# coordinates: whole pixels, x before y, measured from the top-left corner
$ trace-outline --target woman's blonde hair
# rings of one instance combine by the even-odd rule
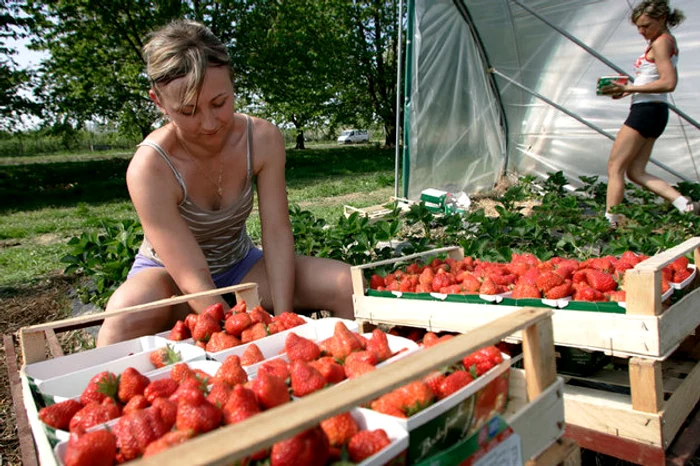
[[[147,73],[152,83],[155,93],[159,92],[158,87],[180,78],[185,78],[185,83],[181,97],[181,102],[188,103],[195,103],[203,82],[207,67],[227,67],[232,72],[228,51],[226,47],[207,27],[200,23],[188,20],[176,20],[161,29],[150,34],[143,50]]]
[[[671,9],[668,4],[668,0],[644,0],[633,9],[630,18],[632,23],[636,25],[637,21],[641,15],[646,15],[657,20],[666,17],[666,26],[669,28],[675,27],[685,19],[685,15],[678,9]]]

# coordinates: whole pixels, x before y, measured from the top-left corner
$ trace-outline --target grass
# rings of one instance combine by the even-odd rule
[[[52,272],[60,271],[64,267],[60,260],[68,251],[67,240],[84,232],[98,231],[102,222],[137,218],[128,196],[124,176],[130,155],[120,152],[102,153],[64,154],[16,158],[0,158],[0,196],[3,200],[0,210],[0,287],[31,283]],[[287,180],[289,201],[311,212],[317,217],[333,222],[342,215],[344,203],[360,207],[386,202],[393,193],[394,179],[394,149],[381,149],[378,145],[339,146],[335,145],[310,145],[306,151],[287,149]],[[260,241],[260,229],[256,208],[247,225],[253,240]]]

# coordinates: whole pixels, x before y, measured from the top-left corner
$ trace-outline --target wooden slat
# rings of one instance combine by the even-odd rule
[[[50,354],[55,358],[65,355],[53,329],[48,329],[44,331]]]
[[[44,330],[35,330],[33,331],[29,328],[24,328],[19,330],[19,339],[22,359],[22,363],[25,365],[45,360],[47,358],[46,351],[46,340]]]
[[[631,440],[570,424],[567,423],[565,437],[572,439],[581,447],[630,462],[646,466],[665,466],[665,454],[663,449],[659,447]]]
[[[638,358],[630,358],[629,363],[629,371],[632,406],[634,410],[652,413],[659,413],[663,404],[663,390],[661,362],[648,359]]]
[[[530,460],[525,463],[525,466],[581,466],[581,457],[580,448],[574,440],[564,438],[557,442],[535,459]]]
[[[660,336],[660,352],[663,354],[671,350],[678,345],[696,328],[700,325],[700,291],[700,287],[687,294],[680,300],[658,317],[658,333]]]
[[[353,266],[353,268],[360,269],[364,269],[377,267],[385,265],[394,264],[398,262],[408,262],[415,259],[436,256],[444,253],[448,253],[448,256],[456,260],[463,259],[464,257],[463,249],[458,246],[447,247],[439,248],[428,251],[400,257],[361,265]]]
[[[550,319],[529,327],[522,332],[523,336],[523,362],[526,373],[527,389],[528,398],[533,401],[544,389],[552,384],[556,378],[556,371],[553,336],[552,323]]]
[[[672,262],[677,258],[700,247],[700,237],[693,237],[674,247],[657,254],[636,265],[634,269],[638,270],[659,271],[664,267]]]
[[[639,315],[660,315],[662,310],[661,295],[661,272],[657,271],[638,269],[637,268],[625,271],[624,283],[626,295],[626,308],[628,314]]]
[[[477,329],[467,335],[460,335],[437,346],[417,353],[358,378],[349,380],[341,384],[257,415],[241,423],[221,428],[166,451],[154,457],[145,458],[136,464],[145,465],[182,464],[201,465],[205,464],[218,465],[228,464],[235,459],[244,457],[274,443],[289,437],[316,424],[321,420],[367,402],[386,392],[405,384],[433,370],[460,359],[482,346],[496,343],[514,331],[528,327],[551,317],[550,311],[540,309],[526,308],[493,322],[490,326]]]
[[[200,298],[206,297],[217,296],[229,293],[240,293],[255,288],[257,291],[257,284],[251,283],[247,283],[196,293],[168,298],[148,303],[110,311],[109,313],[101,313],[81,316],[32,326],[23,329],[32,332],[37,331],[56,330],[78,324],[98,322],[110,317],[126,313],[140,312],[167,306],[183,303]]]
[[[693,410],[700,400],[700,362],[695,367],[688,375],[683,383],[671,396],[665,403],[663,411],[661,412],[664,447],[668,447],[688,416]]]
[[[685,466],[694,457],[696,452],[700,446],[700,406],[696,406],[695,410],[690,416],[687,424],[675,439],[672,444],[668,449],[666,453],[667,457],[667,466]]]
[[[26,466],[38,465],[37,455],[27,414],[24,408],[21,385],[17,363],[14,341],[11,335],[3,335],[3,343],[5,351],[5,359],[8,373],[12,399],[16,418],[17,434],[20,444],[20,451],[23,465]]]

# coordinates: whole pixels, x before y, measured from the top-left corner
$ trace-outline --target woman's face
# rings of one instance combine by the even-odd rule
[[[665,24],[665,17],[656,19],[644,14],[637,19],[636,23],[638,31],[647,41],[652,41],[662,34],[666,31]]]
[[[184,85],[184,78],[177,79],[160,88],[159,96],[151,95],[156,103],[170,118],[173,123],[180,131],[182,135],[192,140],[200,139],[203,143],[226,137],[233,121],[235,108],[235,95],[229,72],[226,67],[209,67],[206,72],[202,87],[196,103],[192,102],[181,102]]]

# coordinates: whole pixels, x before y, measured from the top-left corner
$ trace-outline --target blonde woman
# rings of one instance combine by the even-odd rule
[[[610,154],[608,164],[608,184],[605,216],[613,226],[617,226],[617,215],[611,212],[612,208],[620,204],[624,200],[625,174],[633,182],[651,191],[669,201],[682,213],[698,213],[700,205],[684,197],[665,181],[646,172],[646,168],[654,145],[665,129],[668,121],[668,94],[676,88],[678,76],[676,67],[679,53],[677,42],[669,30],[682,22],[685,16],[679,10],[670,8],[666,0],[644,0],[633,9],[630,20],[649,44],[644,52],[635,62],[635,78],[633,84],[623,85],[613,84],[605,87],[602,91],[616,99],[632,95],[630,114],[618,133]]]
[[[226,46],[204,26],[196,22],[180,20],[172,23],[151,35],[143,50],[151,83],[150,98],[168,120],[167,124],[151,133],[139,146],[128,168],[126,178],[129,193],[143,227],[145,239],[127,279],[110,298],[106,311],[245,282],[258,283],[262,306],[278,315],[286,311],[327,309],[338,317],[353,318],[352,291],[349,266],[339,261],[295,255],[286,194],[284,141],[280,132],[272,123],[236,112],[232,70]],[[106,319],[98,335],[99,346],[165,330],[189,312],[199,312],[219,301],[228,309],[222,297],[212,297],[177,306],[131,315],[127,314]],[[253,195],[257,189],[263,250],[256,248],[246,231],[245,223],[253,208]]]

